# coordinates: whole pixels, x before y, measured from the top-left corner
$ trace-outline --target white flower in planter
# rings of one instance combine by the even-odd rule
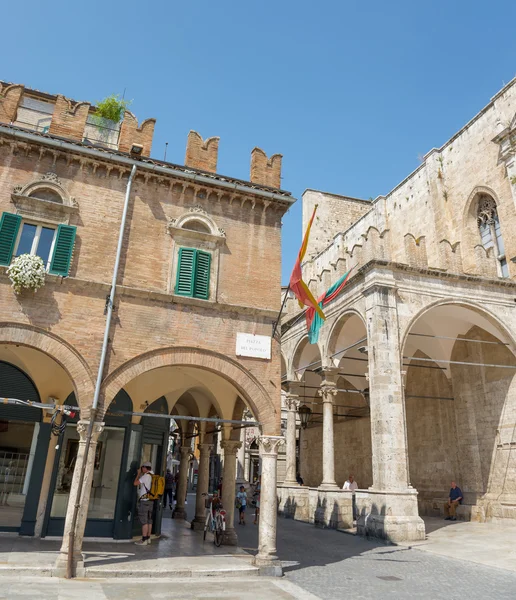
[[[45,266],[42,259],[38,256],[27,254],[23,254],[16,258],[7,270],[7,274],[12,283],[12,286],[16,294],[20,294],[25,288],[35,292],[45,284],[45,277],[46,273]]]

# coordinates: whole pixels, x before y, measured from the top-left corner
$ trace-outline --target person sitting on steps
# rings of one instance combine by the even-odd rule
[[[445,520],[456,521],[456,509],[458,505],[462,502],[463,498],[461,489],[457,486],[455,481],[452,481],[448,501],[444,504]]]

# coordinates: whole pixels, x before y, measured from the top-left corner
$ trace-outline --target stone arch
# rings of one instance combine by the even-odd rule
[[[252,374],[237,362],[225,356],[205,349],[186,347],[169,347],[148,352],[133,359],[122,365],[107,377],[103,387],[104,402],[109,401],[115,396],[119,389],[123,388],[136,377],[146,372],[166,366],[184,366],[195,367],[209,371],[219,375],[225,379],[237,389],[260,422],[265,434],[276,434],[279,424],[277,409],[268,393]]]
[[[47,355],[62,367],[71,380],[79,406],[83,411],[89,407],[93,398],[94,390],[94,381],[90,369],[86,362],[74,348],[64,340],[53,334],[32,326],[17,323],[1,322],[0,327],[0,343],[26,346],[41,351]]]
[[[317,360],[318,364],[313,366],[313,367],[322,365],[322,351],[319,343],[315,344],[309,344],[308,337],[305,333],[298,341],[295,346],[292,356],[290,367],[289,375],[294,380],[303,376],[305,367]],[[302,358],[306,359],[303,362]],[[300,365],[301,362],[304,364]]]
[[[404,396],[409,470],[411,484],[418,489],[420,514],[438,516],[444,505],[435,499],[446,497],[450,480],[456,480],[463,491],[464,501],[459,517],[483,521],[491,517],[515,517],[503,512],[503,504],[513,502],[515,480],[503,449],[504,443],[511,444],[516,433],[513,416],[516,408],[516,350],[513,334],[494,311],[475,303],[446,299],[428,304],[413,315],[403,331],[401,349],[406,378]]]
[[[506,340],[512,352],[516,355],[516,335],[502,322],[500,318],[484,305],[480,305],[471,301],[459,300],[449,298],[447,299],[441,299],[430,303],[421,308],[412,315],[410,319],[403,328],[400,333],[400,351],[402,355],[410,332],[415,324],[423,315],[431,310],[440,306],[452,305],[459,306],[472,310],[485,317],[492,325],[506,336]]]
[[[347,320],[354,316],[358,317],[362,322],[365,331],[367,336],[367,329],[365,317],[355,308],[350,308],[337,316],[327,334],[325,346],[327,355],[324,357],[327,365],[331,364],[331,355],[335,350],[336,341],[341,330]],[[367,345],[367,341],[365,341],[363,345]]]

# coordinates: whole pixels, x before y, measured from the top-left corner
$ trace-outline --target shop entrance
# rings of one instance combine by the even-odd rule
[[[41,410],[27,406],[15,406],[0,403],[0,531],[8,531],[19,532],[26,535],[33,535],[39,494],[48,445],[50,425],[41,423]],[[0,397],[19,397],[35,402],[40,402],[39,394],[32,380],[19,368],[9,363],[0,361]]]
[[[128,496],[133,493],[131,480],[135,449],[134,444],[140,445],[138,437],[134,438],[129,414],[132,410],[132,402],[128,395],[122,390],[112,402],[105,416],[105,427],[99,437],[95,451],[94,470],[85,534],[89,537],[129,537],[123,535],[124,521],[132,518],[131,506],[126,507]],[[46,536],[62,536],[72,481],[79,445],[80,438],[77,427],[78,416],[68,421],[64,431],[57,440],[58,449],[55,459],[46,518],[43,531]],[[76,407],[75,396],[71,393],[65,404]]]

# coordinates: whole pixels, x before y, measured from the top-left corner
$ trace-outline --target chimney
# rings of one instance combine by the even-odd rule
[[[269,160],[262,149],[255,147],[251,153],[251,161],[250,180],[251,182],[279,189],[281,186],[281,176],[282,154],[273,154]]]
[[[24,89],[24,85],[10,85],[0,84],[0,122],[5,123],[9,123],[16,121],[17,115],[17,111],[22,94]]]
[[[90,109],[90,104],[82,102],[73,105],[71,101],[61,95],[57,95],[56,101],[49,131],[50,134],[81,141],[83,140],[87,117]]]
[[[142,122],[141,126],[138,127],[138,122],[134,114],[126,110],[123,119],[120,132],[119,147],[119,151],[145,156],[150,156],[156,119],[148,119]]]
[[[193,168],[215,173],[217,168],[219,137],[211,137],[204,141],[202,137],[196,132],[191,130],[188,135],[185,159],[185,165]]]

